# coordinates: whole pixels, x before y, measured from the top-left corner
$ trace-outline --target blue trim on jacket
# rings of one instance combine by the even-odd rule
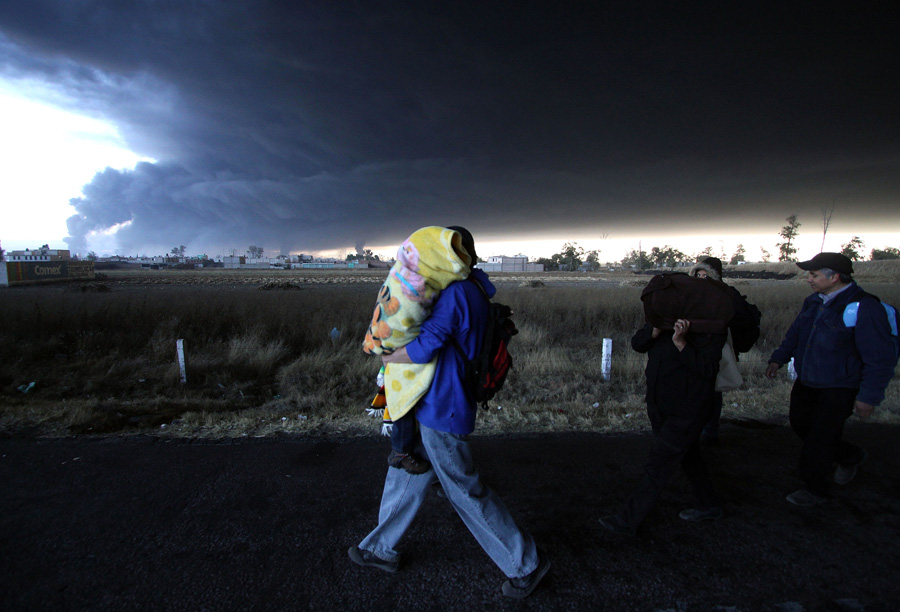
[[[854,281],[848,288],[824,304],[820,295],[816,293],[806,297],[799,314],[791,325],[778,349],[773,352],[769,361],[784,365],[793,357],[800,382],[807,386],[817,388],[858,388],[857,400],[875,406],[884,399],[884,392],[893,376],[895,364],[894,351],[888,320],[883,307],[878,300],[864,292]],[[853,301],[860,301],[856,327],[848,329],[843,320],[843,313],[846,306]]]
[[[439,431],[466,436],[474,431],[477,406],[467,397],[464,385],[465,364],[449,339],[454,336],[470,360],[480,352],[489,312],[488,303],[481,291],[473,282],[465,280],[452,283],[440,293],[429,317],[423,322],[419,335],[406,346],[408,355],[414,363],[426,363],[437,357],[436,370],[431,387],[416,407],[416,418],[421,424]],[[497,290],[482,270],[474,269],[471,274],[483,287],[490,298]]]

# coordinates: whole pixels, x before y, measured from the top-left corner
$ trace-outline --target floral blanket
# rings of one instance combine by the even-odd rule
[[[416,231],[400,246],[395,263],[380,290],[374,312],[363,343],[363,351],[376,355],[389,354],[412,341],[418,334],[440,292],[451,283],[468,278],[471,260],[461,243],[461,235],[457,232],[443,227],[429,226]],[[407,413],[429,389],[434,375],[435,361],[424,364],[388,364],[384,374],[384,384],[387,396],[387,415],[394,421]]]

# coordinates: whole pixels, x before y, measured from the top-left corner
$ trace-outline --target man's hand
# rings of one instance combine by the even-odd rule
[[[775,378],[780,367],[780,364],[774,362],[770,362],[767,367],[765,372],[765,376],[770,379],[774,379]]]
[[[686,337],[691,323],[685,319],[678,319],[675,323],[672,340],[678,350],[680,351],[684,349],[686,345]]]
[[[856,399],[854,407],[854,410],[857,415],[862,418],[866,418],[872,415],[874,411],[874,406],[863,402]]]

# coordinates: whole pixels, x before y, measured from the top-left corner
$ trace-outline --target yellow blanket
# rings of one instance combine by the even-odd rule
[[[372,320],[365,337],[362,349],[367,353],[376,355],[389,354],[412,341],[420,332],[421,325],[428,316],[439,293],[451,283],[468,277],[471,259],[463,247],[459,232],[441,227],[431,226],[417,230],[399,248],[396,261],[380,290]],[[387,394],[387,410],[391,419],[395,420],[406,414],[427,391],[433,379],[436,361],[425,364],[387,364],[384,383]]]

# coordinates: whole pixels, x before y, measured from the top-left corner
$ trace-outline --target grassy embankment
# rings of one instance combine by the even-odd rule
[[[375,435],[379,421],[364,414],[373,394],[377,361],[358,350],[383,271],[330,273],[209,271],[167,272],[110,272],[104,280],[83,284],[19,287],[0,290],[0,432],[9,435],[118,435],[140,433],[165,436],[206,437],[264,436],[285,433],[317,435]],[[642,401],[644,357],[631,351],[628,339],[643,320],[639,294],[649,277],[607,272],[594,274],[494,275],[500,287],[497,299],[513,306],[520,332],[513,342],[515,369],[491,410],[480,414],[480,433],[563,431],[624,431],[648,427]],[[729,280],[764,312],[760,344],[741,359],[745,387],[727,394],[724,418],[785,422],[789,383],[785,374],[775,383],[762,377],[766,359],[783,335],[809,288],[798,277],[783,281]],[[865,262],[857,264],[857,278],[864,288],[897,305],[900,301],[900,262]],[[900,412],[900,385],[895,378],[876,420],[896,421]],[[602,380],[600,359],[603,337],[614,341],[611,380]],[[182,337],[187,352],[187,384],[181,385],[174,344]],[[798,271],[792,264],[749,264],[739,270]],[[329,336],[334,327],[342,332],[338,341]],[[33,382],[34,386],[25,394],[18,388]]]

